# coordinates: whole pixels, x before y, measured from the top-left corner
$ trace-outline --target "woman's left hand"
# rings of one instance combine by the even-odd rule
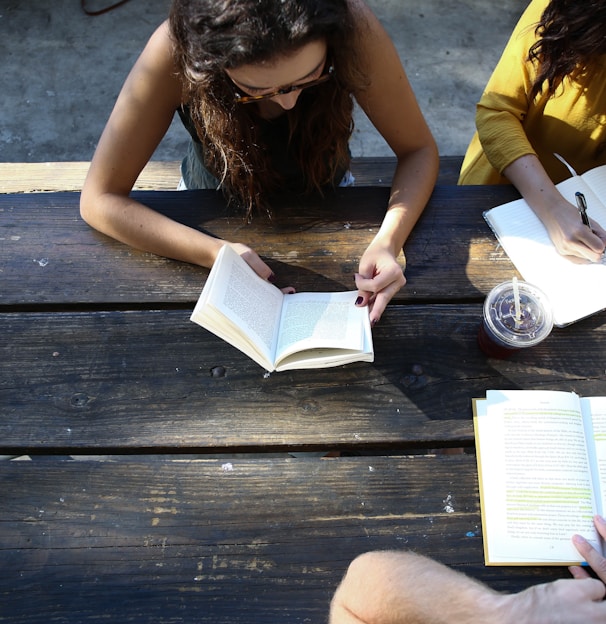
[[[355,274],[355,282],[359,292],[356,305],[360,306],[369,305],[371,325],[375,325],[381,317],[389,301],[407,282],[403,272],[405,268],[400,265],[390,249],[376,244],[371,244],[364,253],[359,264],[359,272]]]

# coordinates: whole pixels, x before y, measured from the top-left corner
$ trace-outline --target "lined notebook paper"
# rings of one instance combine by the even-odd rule
[[[561,327],[606,309],[606,260],[593,264],[576,264],[558,253],[542,223],[524,199],[519,199],[485,211],[484,217],[512,262],[525,280],[541,289],[549,298],[553,311],[555,325]],[[605,227],[606,223],[606,207],[600,198],[606,198],[606,165],[591,170],[580,176],[574,176],[556,185],[558,189],[566,199],[575,204],[575,192],[580,191],[585,195],[588,206],[587,214]]]

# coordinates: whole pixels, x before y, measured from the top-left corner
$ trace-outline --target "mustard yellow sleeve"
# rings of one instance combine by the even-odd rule
[[[527,59],[529,49],[536,40],[535,29],[548,0],[533,0],[520,18],[505,48],[503,53],[488,82],[477,106],[476,117],[477,134],[470,144],[463,165],[461,183],[484,184],[496,182],[495,176],[499,176],[506,167],[520,157],[535,152],[526,135],[523,125],[529,106],[529,95],[535,76],[535,68]]]

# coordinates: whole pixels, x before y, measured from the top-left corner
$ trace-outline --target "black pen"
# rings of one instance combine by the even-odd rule
[[[581,192],[576,192],[575,194],[577,205],[583,224],[591,229],[591,225],[589,219],[587,215],[587,205],[585,197]]]

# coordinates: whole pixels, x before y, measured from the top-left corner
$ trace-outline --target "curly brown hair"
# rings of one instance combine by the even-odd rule
[[[177,64],[185,83],[184,99],[189,105],[191,117],[206,155],[206,167],[219,179],[226,197],[242,206],[250,217],[254,207],[266,206],[266,197],[280,187],[280,176],[271,167],[271,156],[263,143],[256,105],[237,105],[234,96],[234,88],[225,70],[274,59],[288,54],[313,41],[326,40],[329,60],[335,69],[335,78],[313,88],[313,93],[302,92],[296,106],[287,112],[291,151],[305,177],[308,192],[320,191],[334,180],[337,171],[347,169],[350,160],[348,144],[353,128],[353,90],[364,87],[364,77],[360,75],[353,40],[353,23],[347,0],[173,0],[169,20]]]
[[[542,93],[545,84],[550,95],[554,94],[557,88],[566,77],[577,78],[591,71],[597,57],[606,53],[606,0],[550,0],[535,30],[538,40],[530,47],[528,59],[537,63],[538,70],[531,92],[531,99]]]

